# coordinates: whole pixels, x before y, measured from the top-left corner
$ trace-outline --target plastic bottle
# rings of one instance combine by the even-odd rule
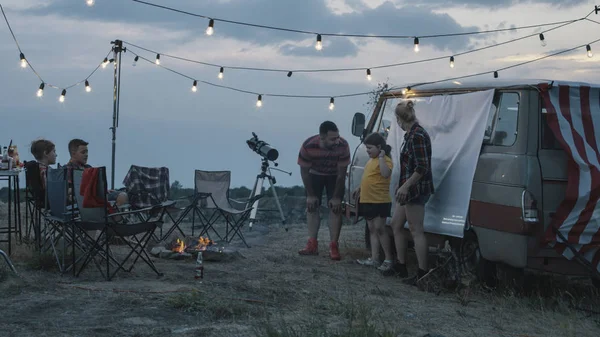
[[[196,266],[195,271],[196,271],[195,275],[195,279],[203,279],[203,269],[204,271],[203,264],[203,255],[202,251],[199,251],[197,255]]]

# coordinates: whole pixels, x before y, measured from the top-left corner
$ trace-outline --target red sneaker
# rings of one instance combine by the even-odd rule
[[[337,261],[341,260],[341,256],[339,252],[338,243],[336,242],[331,242],[330,245],[330,258],[333,260],[337,260]]]
[[[307,241],[306,247],[298,252],[301,255],[318,255],[318,243],[317,239],[313,238],[309,238],[308,243]]]

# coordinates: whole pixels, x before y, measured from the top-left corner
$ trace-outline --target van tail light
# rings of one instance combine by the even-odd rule
[[[522,201],[521,205],[522,209],[522,218],[524,222],[535,223],[539,222],[537,202],[532,193],[526,190],[524,190],[522,194]]]

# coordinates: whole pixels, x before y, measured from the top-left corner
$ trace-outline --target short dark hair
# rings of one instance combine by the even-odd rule
[[[48,153],[52,152],[55,148],[55,144],[52,142],[48,140],[43,139],[39,139],[32,142],[30,151],[36,160],[42,160],[45,154]]]
[[[80,145],[81,146],[87,146],[88,144],[89,143],[85,141],[80,139],[73,139],[69,142],[68,147],[70,155],[71,154],[75,152],[76,152]]]
[[[327,135],[328,132],[339,132],[339,130],[337,126],[334,122],[330,121],[324,121],[320,126],[319,130],[319,134],[323,136],[326,135]]]

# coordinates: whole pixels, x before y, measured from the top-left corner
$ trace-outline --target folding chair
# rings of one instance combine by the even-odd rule
[[[159,209],[163,212],[162,216],[167,215],[174,225],[163,235],[163,229],[161,225],[159,228],[160,233],[158,236],[154,235],[155,239],[160,242],[171,235],[177,229],[185,238],[185,234],[179,225],[184,217],[177,218],[176,220],[171,212],[184,210],[176,207],[176,201],[170,199],[170,192],[169,169],[165,167],[155,168],[144,167],[132,165],[123,181],[129,200],[129,204],[133,210],[159,206],[153,215],[157,215]]]
[[[45,211],[39,212],[44,219],[44,229],[40,230],[40,238],[45,240],[39,247],[42,247],[41,252],[45,252],[51,249],[56,261],[60,272],[64,273],[70,270],[73,266],[75,262],[75,249],[76,241],[73,229],[73,224],[77,221],[78,215],[75,209],[69,205],[68,194],[68,187],[67,170],[63,168],[56,169],[48,168],[46,172],[46,203]],[[72,260],[69,262],[65,261],[68,246],[71,246]],[[62,239],[62,250],[57,249],[57,245]]]
[[[156,218],[147,214],[160,210],[157,206],[125,212],[113,213],[107,200],[107,193],[106,170],[105,167],[88,168],[83,171],[73,170],[73,183],[81,221],[78,225],[83,228],[100,230],[89,249],[87,250],[85,259],[77,274],[81,273],[92,260],[109,282],[119,270],[130,272],[138,260],[142,260],[159,276],[164,275],[159,272],[146,251],[147,244],[152,237],[157,227],[162,224],[162,217]],[[129,250],[125,257],[119,260],[113,249],[109,249],[112,237],[118,237],[124,241]],[[95,260],[99,255],[102,263],[106,263],[106,271],[102,270],[101,264]],[[132,256],[136,256],[127,269],[125,265]],[[111,263],[116,265],[115,271],[110,270]],[[141,217],[141,213],[147,213]]]
[[[245,207],[246,202],[243,202],[244,206],[234,207],[231,202],[238,202],[229,198],[229,194],[231,171],[209,171],[195,170],[195,189],[197,192],[207,196],[200,201],[200,208],[214,211],[208,220],[205,216],[206,221],[200,234],[200,236],[212,229],[222,239],[213,226],[219,218],[223,218],[226,223],[225,241],[228,243],[237,235],[248,248],[250,247],[247,243],[241,231],[244,222],[249,218],[252,207]],[[255,201],[263,195],[260,195],[246,204],[253,205]]]
[[[41,249],[41,234],[42,214],[44,210],[46,202],[45,198],[46,196],[42,183],[39,164],[35,161],[28,161],[24,163],[26,179],[26,186],[25,190],[26,194],[25,201],[26,206],[25,217],[25,237],[30,239],[33,233],[33,239],[36,245],[36,249]]]

